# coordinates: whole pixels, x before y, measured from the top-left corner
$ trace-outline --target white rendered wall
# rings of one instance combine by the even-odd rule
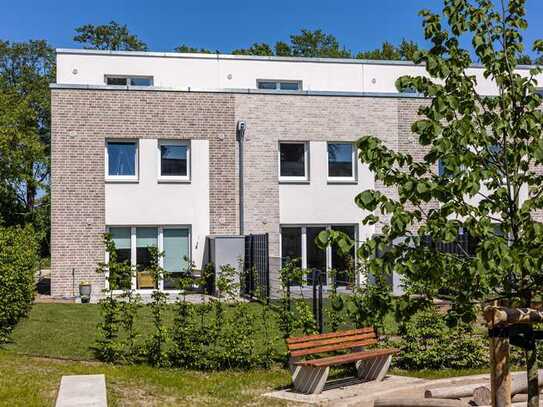
[[[359,224],[359,235],[362,240],[373,234],[374,226],[360,225],[361,220],[368,214],[354,204],[354,197],[365,189],[374,189],[374,178],[367,166],[362,164],[357,160],[357,166],[358,175],[356,183],[330,184],[327,178],[327,142],[310,142],[310,184],[297,184],[283,183],[279,184],[280,206],[280,221],[281,225],[292,224]]]
[[[191,183],[158,183],[158,148],[156,139],[139,139],[139,183],[121,183],[107,182],[105,186],[105,211],[106,225],[111,226],[125,225],[130,226],[152,226],[191,225],[192,257],[197,267],[201,267],[206,237],[209,233],[209,149],[207,140],[191,140],[190,144],[191,152],[190,162],[191,170]]]
[[[242,56],[199,54],[154,53],[113,53],[85,50],[76,52],[57,50],[57,83],[76,85],[105,85],[105,75],[132,75],[153,76],[155,87],[185,90],[256,89],[256,79],[285,80],[301,80],[305,91],[348,92],[397,93],[395,85],[397,78],[404,75],[426,75],[424,67],[398,63],[376,63],[353,60],[319,60],[312,61],[298,59],[257,57],[245,60]],[[481,68],[469,68],[468,74],[477,76],[478,92],[483,95],[496,94],[497,90],[493,82],[483,77]],[[528,75],[528,69],[519,69],[519,73]],[[540,83],[543,83],[543,75],[539,75]]]

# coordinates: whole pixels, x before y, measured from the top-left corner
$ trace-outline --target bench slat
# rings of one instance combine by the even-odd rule
[[[337,344],[346,342],[359,341],[365,339],[376,339],[375,333],[366,333],[362,334],[345,336],[335,338],[327,339],[316,340],[291,344],[288,345],[289,352],[290,351],[313,348],[322,346],[329,345]]]
[[[323,358],[319,359],[296,362],[295,365],[306,366],[321,367],[325,367],[344,364],[351,363],[357,361],[369,359],[381,356],[384,356],[392,354],[399,353],[399,349],[390,348],[388,349],[379,349],[367,351],[353,352],[348,354],[328,357]]]
[[[291,357],[298,357],[315,354],[329,352],[337,350],[350,349],[356,347],[373,345],[379,342],[375,339],[365,339],[360,341],[340,343],[339,344],[322,346],[314,348],[308,349],[299,350],[290,352]]]
[[[322,334],[311,335],[299,337],[291,337],[287,339],[287,344],[291,344],[311,341],[315,340],[332,338],[341,337],[359,334],[375,332],[374,331],[373,327],[365,327],[363,328],[355,329],[336,332],[333,332]]]

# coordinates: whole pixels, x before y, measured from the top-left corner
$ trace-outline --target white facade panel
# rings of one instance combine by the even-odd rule
[[[411,64],[386,61],[375,62],[369,61],[298,58],[250,57],[227,55],[125,52],[90,51],[86,50],[59,50],[57,54],[57,83],[68,85],[87,85],[98,86],[105,85],[105,75],[125,75],[152,76],[154,80],[153,86],[160,88],[185,90],[256,89],[256,83],[258,79],[302,81],[304,91],[381,93],[390,94],[398,93],[394,83],[402,75],[427,75],[423,66],[416,66]],[[497,93],[497,89],[492,80],[484,78],[482,68],[474,67],[467,70],[468,75],[475,75],[477,79],[477,89],[481,95],[492,95]],[[517,71],[524,75],[528,75],[528,69],[522,68]],[[540,81],[543,84],[543,75],[539,75]]]
[[[279,187],[280,209],[280,221],[281,225],[317,224],[321,225],[332,224],[360,224],[361,220],[365,217],[365,213],[354,203],[355,196],[364,190],[374,188],[374,177],[367,166],[362,164],[357,159],[357,183],[329,183],[327,173],[328,159],[326,142],[310,142],[310,182],[305,184],[291,183],[281,183]],[[374,226],[359,225],[359,237],[363,239],[373,234]]]
[[[121,183],[111,182],[105,184],[105,210],[106,226],[117,226],[121,225],[132,226],[144,225],[161,226],[187,225],[191,227],[192,247],[192,257],[198,267],[201,267],[206,237],[209,233],[209,142],[205,140],[191,140],[190,147],[191,179],[190,183],[158,183],[158,168],[159,152],[157,139],[139,139],[139,181],[135,183]]]

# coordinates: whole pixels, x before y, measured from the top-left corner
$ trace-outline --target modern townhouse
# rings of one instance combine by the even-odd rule
[[[208,259],[208,238],[268,233],[270,274],[275,275],[283,258],[299,257],[304,268],[343,270],[346,262],[331,248],[323,252],[316,247],[313,239],[325,228],[341,229],[359,241],[378,232],[379,225],[367,226],[360,223],[365,214],[352,202],[357,193],[370,187],[393,194],[377,183],[368,168],[358,162],[354,141],[365,133],[380,137],[389,147],[421,157],[423,153],[409,130],[420,105],[429,102],[415,94],[397,92],[394,81],[402,75],[425,75],[424,68],[407,62],[320,59],[59,49],[57,53],[57,81],[52,86],[52,296],[73,296],[80,281],[91,281],[96,297],[105,286],[104,277],[95,272],[97,264],[105,259],[102,234],[110,231],[121,258],[136,266],[148,263],[148,246],[155,246],[165,253],[162,262],[166,272],[181,272],[189,259],[200,269]],[[483,77],[481,68],[473,67],[468,73],[476,76],[480,95],[496,94],[496,85]],[[176,290],[175,277],[159,282],[160,289]],[[140,291],[150,288],[137,274],[131,285]]]

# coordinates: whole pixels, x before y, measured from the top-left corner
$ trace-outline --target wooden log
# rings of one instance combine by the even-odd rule
[[[543,311],[539,311],[531,308],[510,308],[498,306],[486,306],[483,313],[486,322],[489,327],[493,327],[499,325],[526,324],[543,323]]]
[[[442,399],[408,399],[404,398],[400,399],[399,398],[395,399],[391,398],[392,399],[378,399],[374,401],[374,407],[455,407],[466,406],[466,403],[461,402],[460,400]]]
[[[475,389],[473,395],[473,400],[475,404],[479,406],[491,404],[491,390],[488,385],[484,385]],[[521,393],[526,393],[528,386],[526,374],[516,374],[512,379],[511,386],[511,394],[514,395]],[[539,386],[540,390],[543,388],[543,368],[538,371]]]
[[[489,386],[489,381],[488,380],[475,383],[458,386],[454,386],[435,388],[425,390],[425,398],[457,399],[465,397],[470,397],[474,394],[474,390],[485,385]]]
[[[509,338],[505,337],[491,337],[489,342],[491,373],[490,387],[491,393],[491,402],[494,407],[509,407],[511,404],[511,381],[512,383],[511,372],[509,366]]]

